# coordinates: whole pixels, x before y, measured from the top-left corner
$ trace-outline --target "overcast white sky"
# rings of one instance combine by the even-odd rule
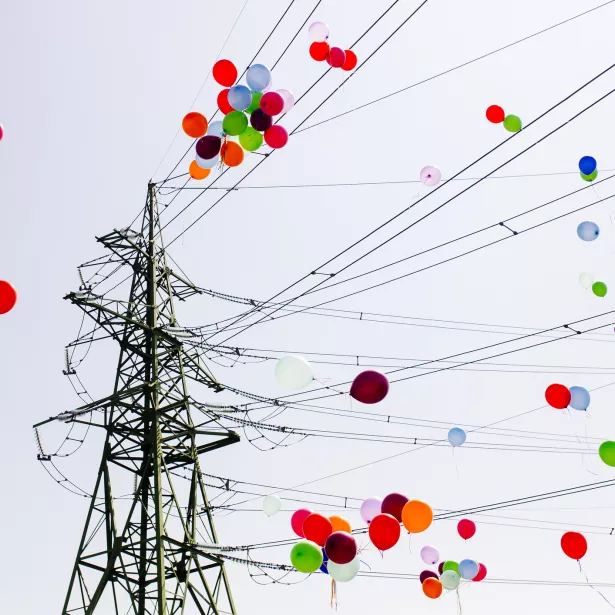
[[[62,374],[64,347],[76,334],[81,314],[61,298],[79,285],[75,266],[102,253],[94,238],[130,222],[143,204],[147,185],[208,73],[245,1],[122,2],[28,1],[0,4],[1,121],[6,131],[0,146],[0,279],[10,280],[20,293],[17,309],[0,319],[3,426],[2,552],[3,611],[29,615],[60,612],[88,503],[57,486],[38,463],[31,424],[81,403]],[[259,186],[416,180],[423,165],[435,164],[449,177],[509,136],[483,118],[487,105],[498,104],[529,122],[614,62],[613,4],[552,31],[387,100],[295,136],[245,180],[245,186]],[[520,327],[549,328],[615,309],[614,291],[601,300],[580,288],[578,274],[589,270],[615,290],[613,202],[607,202],[455,261],[330,305],[356,311]],[[594,456],[494,450],[433,448],[413,452],[402,445],[316,439],[261,453],[244,440],[202,460],[203,471],[260,484],[292,486],[407,450],[409,454],[311,484],[312,491],[362,498],[400,490],[439,509],[460,509],[612,478],[614,473]],[[374,186],[250,189],[233,192],[169,250],[196,283],[228,294],[265,299],[307,273],[427,192],[419,183]],[[561,553],[558,540],[565,529],[583,530],[590,544],[583,564],[591,581],[613,583],[613,491],[605,489],[493,513],[508,518],[474,517],[479,532],[465,545],[450,521],[438,522],[407,546],[407,537],[383,558],[371,549],[362,558],[376,571],[420,573],[420,545],[433,544],[449,559],[474,558],[486,563],[491,578],[583,582],[576,564]],[[485,0],[432,0],[315,114],[317,122],[457,65],[600,4],[586,0],[524,0],[501,6]],[[357,274],[502,220],[585,185],[574,171],[581,155],[595,155],[601,171],[615,168],[613,116],[615,101],[611,96],[496,174],[501,175],[570,174],[487,180],[348,271]],[[531,367],[480,372],[452,370],[399,383],[373,412],[459,424],[484,425],[543,406],[543,389],[552,382],[596,388],[615,382],[612,337],[592,336],[520,352],[494,361],[537,366],[575,366],[567,376]],[[482,325],[468,330],[383,324],[301,315],[254,327],[232,341],[241,347],[415,359],[434,359],[509,339]],[[464,613],[608,612],[611,608],[589,587],[480,584],[461,592]],[[292,586],[255,584],[241,565],[228,566],[238,612],[269,615],[329,613],[329,584],[321,575]],[[428,602],[417,581],[359,578],[338,590],[341,612],[455,612],[454,595]],[[585,437],[615,439],[614,386],[594,392],[589,415],[571,417],[543,408],[501,427],[561,434],[581,440],[566,446],[585,447]],[[480,178],[615,87],[614,70],[463,175]],[[249,1],[222,54],[244,68],[288,5],[287,0]],[[388,7],[389,1],[323,0],[313,17],[329,23],[332,43],[347,47]],[[288,511],[269,519],[259,512],[238,512],[217,521],[221,543],[243,544],[291,537]],[[369,422],[291,411],[277,419],[287,426],[438,438],[445,430],[376,426]],[[497,230],[309,298],[309,305],[417,269],[505,235]],[[302,94],[325,70],[309,58],[307,32],[302,32],[274,71],[274,85]],[[228,369],[211,366],[220,381],[264,395],[283,395],[273,376],[273,362]],[[101,345],[78,372],[94,397],[111,393],[118,349]],[[335,266],[339,268],[434,208],[471,182],[459,180],[439,191]],[[316,2],[298,0],[257,59],[272,65]],[[92,437],[78,455],[57,464],[73,482],[91,490],[100,454],[100,439]],[[518,220],[518,231],[614,193],[608,182]],[[411,13],[418,0],[402,0],[356,48],[360,63]],[[178,310],[184,324],[205,324],[237,314],[239,306],[198,298]],[[334,70],[281,122],[291,130],[340,83],[346,74]],[[165,231],[169,242],[222,193],[211,190]],[[154,178],[165,178],[191,141],[180,133]],[[319,364],[316,375],[337,382],[353,379],[358,368]],[[596,243],[581,243],[574,229],[584,218],[596,221],[603,231]],[[209,79],[193,108],[211,116],[219,86]],[[260,158],[254,155],[218,183],[226,187],[238,181]],[[535,441],[474,434],[467,441],[532,445]],[[288,549],[254,552],[263,560],[287,563]],[[49,450],[60,440],[64,427],[41,433]],[[189,198],[183,195],[166,211],[166,220]],[[345,514],[355,527],[361,524],[357,510]],[[603,591],[615,603],[614,589]]]

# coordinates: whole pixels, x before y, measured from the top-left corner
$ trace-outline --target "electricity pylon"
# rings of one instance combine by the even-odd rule
[[[106,431],[104,449],[63,609],[61,615],[130,615],[213,615],[236,614],[222,558],[198,549],[195,543],[218,543],[199,463],[199,455],[239,441],[239,435],[218,424],[216,418],[203,411],[203,421],[195,425],[190,409],[195,407],[187,390],[187,379],[193,379],[216,391],[222,389],[192,350],[183,347],[173,305],[174,297],[182,299],[198,292],[194,285],[168,268],[161,236],[155,185],[150,184],[140,233],[116,230],[98,239],[119,260],[133,269],[129,301],[122,302],[95,295],[90,291],[69,294],[66,298],[83,310],[109,336],[121,346],[113,394],[63,415],[65,421],[84,422],[89,411],[103,418],[98,425]],[[131,493],[116,497],[129,483]]]

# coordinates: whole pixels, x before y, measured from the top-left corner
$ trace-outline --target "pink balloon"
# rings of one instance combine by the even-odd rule
[[[264,132],[264,137],[266,144],[275,149],[278,149],[283,147],[287,144],[289,136],[285,128],[279,125],[274,125]]]
[[[281,95],[276,92],[268,92],[262,95],[260,102],[260,107],[266,114],[270,116],[274,116],[280,114],[284,107],[284,99]]]
[[[306,509],[299,509],[292,514],[291,521],[291,526],[293,530],[298,536],[302,538],[304,537],[303,528],[303,524],[307,517],[313,513],[313,511]]]
[[[389,387],[389,382],[385,375],[379,372],[372,370],[368,370],[359,374],[353,381],[350,391],[350,395],[356,400],[366,404],[373,404],[382,401],[388,393]]]
[[[3,138],[4,134],[4,129],[1,123],[0,126],[0,141]]]
[[[381,514],[382,501],[377,498],[367,498],[362,504],[360,508],[360,513],[361,517],[365,522],[369,524],[375,516]]]
[[[332,47],[328,56],[327,61],[333,68],[341,68],[346,60],[346,55],[343,49],[336,47]]]
[[[469,538],[473,537],[476,531],[476,526],[474,522],[468,519],[462,519],[458,524],[457,528],[459,534],[464,540],[468,540]]]

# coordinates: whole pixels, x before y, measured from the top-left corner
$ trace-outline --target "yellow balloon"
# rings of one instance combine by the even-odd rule
[[[332,522],[333,532],[342,531],[349,533],[351,533],[351,527],[348,521],[340,516],[335,515],[328,518]]]
[[[425,531],[431,524],[433,520],[433,512],[431,508],[427,503],[417,500],[409,500],[404,506],[402,510],[402,523],[409,533],[419,533]]]

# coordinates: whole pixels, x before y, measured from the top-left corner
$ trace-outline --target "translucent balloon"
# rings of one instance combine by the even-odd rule
[[[463,445],[466,440],[466,434],[464,430],[456,427],[451,429],[448,433],[448,441],[452,446],[457,447]]]
[[[264,498],[263,503],[263,512],[269,517],[270,517],[276,514],[280,511],[282,504],[280,498],[275,495],[269,495]]]
[[[594,281],[594,275],[590,273],[585,272],[581,274],[579,278],[579,282],[583,288],[588,289],[593,285]]]
[[[330,31],[328,26],[322,22],[313,22],[309,27],[308,32],[310,39],[314,42],[323,42],[328,40]]]
[[[283,105],[282,113],[286,113],[294,106],[295,100],[294,94],[290,90],[286,89],[281,89],[276,91],[282,98],[284,102],[284,107]]]
[[[375,516],[379,515],[381,511],[382,500],[373,497],[371,498],[367,498],[362,504],[360,508],[360,514],[363,521],[369,524]]]
[[[197,154],[194,159],[200,168],[205,169],[211,169],[215,167],[220,161],[219,156],[217,156],[211,159],[206,159],[200,158]]]
[[[443,587],[448,590],[454,590],[458,588],[460,583],[460,577],[458,573],[452,570],[448,570],[443,572],[440,578],[440,581]]]
[[[223,122],[220,120],[215,120],[208,125],[207,135],[221,137],[224,135],[223,126]]]
[[[460,577],[467,580],[471,580],[477,576],[479,572],[479,566],[478,562],[468,559],[463,559],[459,564],[459,573]]]
[[[423,184],[430,187],[438,185],[440,183],[442,176],[441,171],[437,167],[431,166],[426,166],[421,170],[420,175],[420,179]]]
[[[314,379],[313,371],[309,363],[302,357],[294,355],[288,355],[278,360],[275,370],[275,375],[276,379],[281,386],[288,389],[297,390],[307,387]]]
[[[505,129],[510,132],[519,132],[522,127],[522,121],[518,116],[514,115],[508,115],[503,119],[503,124]]]
[[[577,236],[584,241],[594,241],[599,235],[600,231],[598,226],[596,223],[589,221],[584,221],[579,224],[577,228]]]
[[[255,92],[261,92],[267,88],[270,85],[272,78],[270,70],[264,64],[253,64],[248,70],[246,74],[246,81],[250,89]]]
[[[590,403],[590,394],[588,390],[582,387],[577,386],[570,387],[571,400],[569,404],[571,408],[581,411],[586,411]]]
[[[323,562],[323,554],[320,547],[312,541],[306,540],[302,540],[295,544],[291,551],[290,557],[292,565],[300,572],[308,573],[312,573],[319,569]]]
[[[592,291],[595,295],[599,297],[603,297],[606,296],[607,292],[607,288],[606,284],[600,281],[596,281],[592,286]]]
[[[252,93],[249,88],[243,85],[238,85],[230,88],[228,94],[228,102],[235,110],[242,111],[247,109],[250,105],[252,101]]]
[[[438,550],[432,546],[427,545],[422,548],[420,552],[420,556],[423,562],[428,565],[435,565],[439,560],[440,556]]]
[[[327,567],[328,568],[328,572],[332,579],[338,582],[348,582],[354,579],[357,575],[360,569],[360,561],[358,555],[350,562],[346,564],[337,564],[329,560]]]

